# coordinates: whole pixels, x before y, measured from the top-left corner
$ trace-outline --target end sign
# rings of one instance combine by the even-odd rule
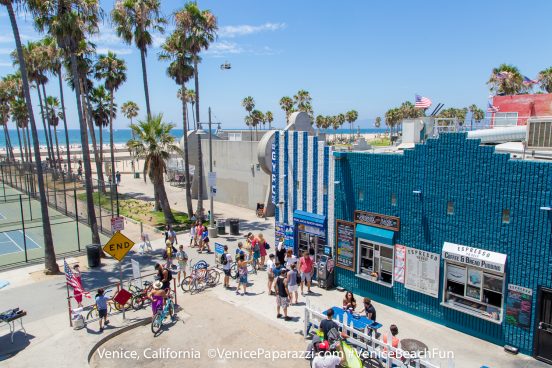
[[[104,252],[108,253],[114,258],[120,261],[125,257],[129,250],[133,247],[135,243],[120,232],[116,232],[112,237],[105,245],[103,248]]]

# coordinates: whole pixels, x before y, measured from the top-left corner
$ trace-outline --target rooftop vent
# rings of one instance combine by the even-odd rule
[[[526,142],[528,150],[552,150],[552,117],[546,117],[548,118],[529,119],[527,122],[527,133]]]

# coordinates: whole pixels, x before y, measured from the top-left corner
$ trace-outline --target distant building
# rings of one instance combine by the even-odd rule
[[[494,96],[492,100],[492,104],[499,109],[499,112],[492,114],[491,121],[491,126],[500,126],[525,125],[528,118],[535,117],[552,116],[552,94],[523,94],[519,95],[499,96]]]

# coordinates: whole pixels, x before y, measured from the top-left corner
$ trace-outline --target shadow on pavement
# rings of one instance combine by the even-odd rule
[[[35,336],[28,333],[26,334],[22,331],[16,331],[13,336],[13,344],[11,341],[11,333],[8,332],[5,336],[0,336],[0,362],[11,358],[16,355],[30,345],[31,341]]]

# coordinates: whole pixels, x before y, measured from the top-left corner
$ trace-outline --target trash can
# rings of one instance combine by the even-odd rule
[[[140,177],[140,173],[139,172],[135,172],[134,174],[134,178],[137,179],[141,178]]]
[[[218,231],[218,235],[219,234],[223,235],[226,234],[225,229],[225,219],[218,219],[216,222],[217,227]]]
[[[228,220],[229,222],[229,230],[231,235],[240,235],[239,230],[239,219],[236,218],[232,218]]]
[[[87,257],[88,263],[88,268],[92,268],[100,266],[100,253],[101,245],[97,244],[91,244],[86,246]]]

